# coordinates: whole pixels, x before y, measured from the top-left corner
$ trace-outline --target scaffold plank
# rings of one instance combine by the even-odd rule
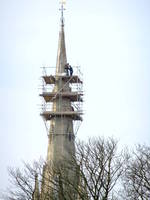
[[[45,111],[43,112],[39,115],[43,116],[45,120],[50,120],[54,118],[55,117],[69,117],[73,119],[74,120],[78,120],[82,121],[82,117],[80,115],[84,114],[82,112],[74,111],[60,111],[62,112],[56,111]]]
[[[54,75],[50,75],[48,76],[42,76],[42,77],[44,80],[46,84],[55,84],[57,80],[61,79],[67,82],[68,81],[71,83],[78,83],[82,84],[83,83],[80,78],[76,75],[71,76],[61,75],[56,75],[52,76]]]
[[[73,102],[83,102],[82,95],[83,97],[83,93],[82,92],[78,93],[80,92],[44,92],[41,94],[39,95],[42,96],[45,100],[47,102],[52,102],[56,99],[60,97],[63,98],[67,98],[71,100]]]

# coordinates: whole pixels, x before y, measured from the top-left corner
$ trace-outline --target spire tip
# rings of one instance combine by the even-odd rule
[[[63,14],[65,9],[66,1],[67,0],[60,0],[60,2],[61,6],[59,10],[61,11],[61,26],[64,26],[64,14]]]

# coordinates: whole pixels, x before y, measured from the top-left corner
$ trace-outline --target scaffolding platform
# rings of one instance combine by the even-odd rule
[[[71,76],[63,75],[65,74],[62,74],[58,75],[51,75],[47,76],[46,74],[46,76],[42,76],[42,77],[44,80],[46,84],[55,84],[57,80],[62,79],[62,80],[67,82],[68,80],[70,84],[71,83],[76,83],[74,84],[78,83],[82,84],[83,83],[79,77],[80,76],[75,75]]]
[[[84,114],[83,113],[79,111],[45,111],[40,114],[46,121],[47,121],[52,119],[56,117],[71,117],[73,121],[74,120],[77,120],[82,121],[82,117],[80,115]]]
[[[41,94],[39,95],[42,96],[44,98],[45,102],[53,102],[55,98],[56,99],[60,97],[65,98],[67,98],[73,102],[83,102],[82,95],[83,97],[83,93],[81,92],[58,92],[60,93],[56,92],[44,92]]]

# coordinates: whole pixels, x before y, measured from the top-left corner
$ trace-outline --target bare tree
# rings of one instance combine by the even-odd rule
[[[106,140],[103,138],[94,138],[96,139],[91,139],[86,143],[79,143],[77,149],[77,161],[80,167],[80,169],[81,185],[85,185],[84,186],[88,195],[88,199],[93,200],[103,200],[114,199],[115,187],[117,185],[117,181],[118,181],[123,172],[124,157],[122,153],[118,154],[117,151],[117,143],[114,139],[110,138]]]
[[[71,163],[67,164],[68,165],[64,164],[64,160],[59,162],[57,166],[53,164],[48,165],[44,160],[40,159],[38,162],[34,162],[31,166],[31,164],[24,163],[24,168],[22,169],[16,168],[9,168],[10,182],[11,186],[7,189],[6,193],[2,195],[2,199],[9,200],[54,200],[58,199],[65,200],[74,200],[74,194],[76,194],[75,189],[77,188],[76,186],[74,190],[75,183],[74,179],[70,178],[69,173],[70,175],[69,170],[73,175],[73,172],[76,172],[74,167],[76,166],[74,165],[70,166]]]
[[[23,169],[18,168],[14,168],[10,167],[8,170],[9,176],[10,184],[6,191],[2,196],[1,198],[3,199],[14,200],[31,200],[33,196],[35,185],[35,179],[38,173],[38,175],[40,175],[42,171],[42,165],[43,161],[38,161],[40,162],[35,162],[31,165],[32,164],[22,163],[24,164]]]
[[[124,184],[125,198],[123,199],[126,199],[131,200],[129,199],[136,200],[146,200],[150,199],[150,147],[149,147],[145,145],[141,146],[142,145],[138,145],[134,151],[127,163],[126,170],[123,180]]]
[[[117,189],[117,183],[119,179],[123,172],[124,157],[122,153],[118,154],[117,151],[117,141],[111,138],[107,139],[101,138],[97,138],[93,139],[89,139],[88,142],[77,142],[76,147],[76,156],[69,161],[63,159],[58,165],[48,164],[43,161],[36,162],[32,165],[24,164],[24,170],[16,169],[9,169],[10,179],[13,187],[10,187],[9,191],[7,191],[7,197],[4,199],[11,200],[67,200],[116,200],[115,193]]]

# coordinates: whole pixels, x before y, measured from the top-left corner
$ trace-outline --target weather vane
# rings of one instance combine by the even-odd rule
[[[62,27],[64,24],[64,18],[63,13],[65,9],[66,1],[67,0],[60,0],[61,8],[59,9],[61,12],[61,21]]]

